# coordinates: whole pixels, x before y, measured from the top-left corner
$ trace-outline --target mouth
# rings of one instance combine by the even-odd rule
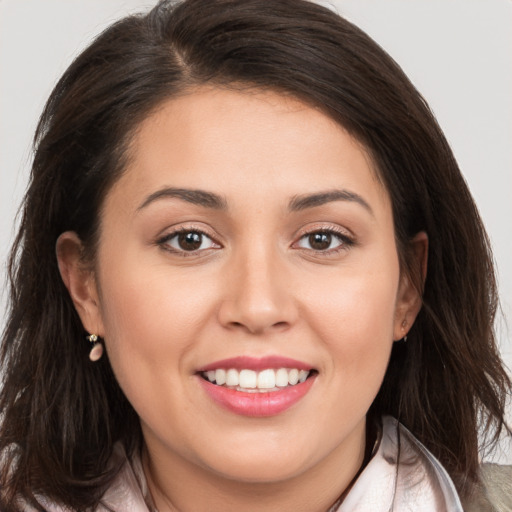
[[[205,367],[200,368],[196,373],[200,383],[207,396],[216,404],[238,415],[253,417],[265,417],[277,415],[287,410],[299,402],[308,394],[319,372],[307,364],[291,359],[278,356],[259,358],[241,356],[213,363]]]
[[[213,369],[199,373],[203,379],[215,385],[246,393],[267,393],[280,391],[297,385],[303,383],[309,378],[316,374],[316,370],[307,370],[296,368],[268,368],[258,371],[250,369],[222,368]]]

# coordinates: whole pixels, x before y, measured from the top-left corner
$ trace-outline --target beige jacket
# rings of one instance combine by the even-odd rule
[[[464,503],[464,508],[465,512],[512,512],[512,466],[493,464],[483,464],[481,472],[482,486],[476,490],[469,503]]]

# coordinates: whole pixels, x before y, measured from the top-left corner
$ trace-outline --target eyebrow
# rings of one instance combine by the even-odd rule
[[[289,202],[289,210],[293,212],[300,211],[305,209],[312,208],[336,201],[345,201],[357,203],[363,207],[373,216],[374,216],[373,210],[367,201],[357,193],[342,189],[336,189],[315,193],[296,196]]]
[[[155,192],[149,195],[137,209],[139,211],[154,202],[163,199],[175,198],[197,205],[216,210],[227,210],[227,201],[222,197],[213,193],[197,189],[189,189],[166,187]]]
[[[227,201],[221,196],[213,193],[198,189],[190,189],[167,187],[155,192],[149,195],[137,209],[139,211],[157,200],[172,198],[176,198],[190,203],[208,208],[219,210],[227,210]],[[289,204],[289,210],[295,212],[310,208],[317,207],[335,201],[343,201],[354,202],[361,205],[372,215],[374,215],[373,211],[369,204],[361,196],[356,193],[346,190],[335,189],[311,194],[306,194],[293,197]]]

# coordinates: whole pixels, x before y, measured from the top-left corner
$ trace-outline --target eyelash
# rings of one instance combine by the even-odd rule
[[[170,246],[169,242],[183,234],[190,234],[194,233],[211,240],[212,244],[218,246],[213,248],[221,248],[222,246],[211,236],[202,229],[191,227],[182,227],[164,235],[156,241],[157,245],[167,251],[180,256],[185,257],[197,256],[201,252],[210,249],[200,249],[188,251],[183,249],[177,249]],[[204,239],[200,242],[203,243]]]
[[[347,251],[357,243],[354,238],[348,235],[346,231],[330,226],[328,227],[320,227],[312,229],[302,233],[298,241],[293,244],[295,246],[302,241],[313,235],[321,234],[324,235],[329,235],[337,239],[340,243],[340,245],[331,249],[321,250],[317,250],[299,247],[297,249],[307,251],[317,256],[330,256],[335,255],[343,251]]]
[[[197,256],[200,252],[215,248],[222,248],[222,246],[212,237],[202,229],[191,227],[182,227],[164,235],[156,241],[156,244],[167,251],[180,256],[185,257]],[[334,255],[342,251],[346,251],[356,244],[355,240],[344,231],[339,230],[332,227],[322,227],[303,232],[297,241],[292,244],[292,247],[304,251],[311,252],[316,255]],[[168,243],[177,237],[181,234],[197,234],[210,240],[215,247],[211,247],[204,249],[197,249],[188,251],[183,249],[177,249],[170,246]],[[297,247],[300,242],[312,236],[319,234],[332,236],[339,240],[340,245],[332,249],[320,250],[315,250],[311,248]],[[204,239],[200,242],[203,243]]]

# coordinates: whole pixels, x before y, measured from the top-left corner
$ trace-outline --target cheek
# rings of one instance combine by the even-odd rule
[[[194,276],[172,274],[166,266],[151,267],[140,262],[129,262],[122,263],[115,269],[105,265],[102,274],[102,312],[105,328],[106,339],[126,345],[133,343],[140,352],[157,352],[161,348],[186,342],[187,338],[192,335],[200,322],[199,312],[208,308],[209,298],[208,288],[199,284]]]
[[[162,411],[161,390],[174,390],[166,395],[166,403],[175,410],[182,410],[184,405],[179,397],[185,396],[184,385],[194,344],[208,311],[206,294],[191,292],[189,279],[172,278],[162,269],[153,269],[150,273],[147,266],[135,265],[128,269],[127,263],[115,269],[106,265],[103,270],[103,278],[101,292],[102,314],[104,322],[106,348],[112,368],[121,387],[141,418],[152,418],[156,411]]]
[[[110,360],[115,373],[123,387],[132,386],[132,381],[139,384],[152,382],[156,378],[157,370],[162,369],[162,373],[174,376],[185,366],[184,362],[208,308],[207,290],[197,286],[197,281],[191,276],[172,275],[167,265],[156,265],[132,256],[127,250],[124,255],[115,258],[103,259],[100,276],[101,290],[100,297],[102,318],[105,332],[105,341]],[[173,371],[168,371],[171,364]]]
[[[379,387],[386,369],[393,340],[393,331],[399,272],[398,264],[385,267],[385,272],[374,271],[358,272],[352,269],[326,281],[321,290],[317,288],[316,293],[310,292],[308,321],[318,333],[329,355],[329,360],[333,370],[346,382],[356,383],[364,380],[368,385],[373,381],[373,387]]]

